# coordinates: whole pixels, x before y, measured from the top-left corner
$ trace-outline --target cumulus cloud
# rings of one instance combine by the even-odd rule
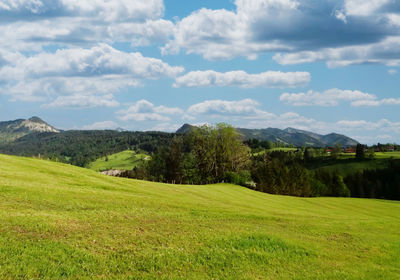
[[[240,127],[249,128],[265,128],[269,127],[280,128],[294,127],[300,129],[307,129],[315,131],[323,131],[325,128],[325,124],[314,119],[305,117],[293,112],[288,112],[278,115],[261,109],[261,104],[252,99],[245,99],[236,101],[220,100],[207,100],[203,102],[191,105],[186,111],[188,115],[193,116],[193,121],[200,117],[204,121],[205,118],[214,121],[224,121],[233,122]]]
[[[351,65],[368,63],[375,64],[384,64],[390,66],[395,66],[400,65],[400,36],[390,36],[378,42],[365,45],[348,46],[344,47],[330,48],[324,48],[319,50],[307,51],[302,51],[291,53],[284,53],[286,54],[279,53],[273,56],[274,60],[283,65],[287,65],[305,63],[309,63],[322,61],[326,61],[328,67],[342,67]]]
[[[385,105],[400,105],[400,98],[392,98],[378,99],[376,95],[362,92],[357,90],[351,90],[332,89],[322,92],[309,91],[306,93],[283,93],[280,97],[280,101],[293,106],[318,106],[329,107],[338,106],[340,102],[350,102],[351,106],[356,107],[369,107]]]
[[[174,87],[203,87],[218,86],[222,87],[229,86],[236,86],[245,88],[266,87],[268,88],[277,87],[283,88],[305,86],[311,81],[311,75],[307,72],[290,72],[286,73],[277,71],[270,71],[258,74],[249,74],[243,71],[233,71],[224,73],[208,70],[210,71],[196,71],[190,72],[181,77],[177,77],[175,81]]]
[[[381,63],[394,65],[399,63],[400,54],[398,44],[400,36],[399,23],[400,10],[396,1],[386,0],[363,1],[357,0],[323,1],[303,0],[235,0],[236,11],[202,9],[194,12],[177,23],[173,37],[163,48],[163,53],[177,53],[182,49],[189,53],[199,54],[208,59],[229,59],[239,56],[244,56],[252,59],[256,58],[258,54],[268,52],[277,52],[275,59],[278,63],[287,64],[301,63],[320,60],[329,62],[329,66],[340,66],[358,63]]]
[[[117,106],[119,104],[114,99],[113,95],[123,88],[139,86],[144,79],[157,79],[163,77],[174,77],[183,71],[183,67],[173,67],[158,59],[145,57],[139,53],[130,53],[119,51],[105,44],[100,44],[89,49],[74,48],[59,50],[54,53],[41,53],[28,57],[20,55],[13,61],[0,68],[0,81],[4,82],[0,90],[0,94],[10,95],[11,100],[36,101],[42,102],[51,101],[45,106],[52,107],[60,106],[69,107]]]
[[[385,99],[377,100],[357,100],[352,102],[352,106],[359,107],[372,107],[384,105],[400,105],[400,98],[383,98]]]
[[[10,78],[14,77],[22,79],[28,77],[34,78],[51,77],[74,77],[108,75],[128,75],[134,78],[144,78],[153,79],[162,76],[173,77],[182,72],[184,68],[178,67],[172,67],[158,59],[144,57],[140,52],[128,53],[117,50],[106,44],[100,44],[89,49],[75,48],[58,50],[54,53],[42,53],[16,61],[14,65],[6,67],[2,69],[2,76]]]
[[[156,106],[152,103],[146,100],[139,100],[134,104],[130,106],[127,109],[118,111],[117,114],[120,120],[127,121],[133,120],[136,121],[161,121],[166,122],[170,120],[169,116],[174,115],[180,115],[184,112],[182,109],[174,107]]]
[[[112,42],[119,41],[130,42],[134,45],[146,45],[151,43],[165,43],[171,34],[173,23],[162,19],[165,9],[163,0],[100,0],[96,1],[88,0],[9,0],[2,0],[0,4],[0,23],[2,27],[0,31],[0,39],[1,45],[15,49],[26,50],[39,49],[48,44],[79,45],[88,45],[99,42]]]
[[[346,131],[365,131],[365,130],[369,131],[386,132],[386,133],[399,134],[400,132],[400,122],[396,122],[390,121],[386,119],[382,119],[378,121],[354,120],[342,120],[337,122],[336,125],[337,127],[342,129]]]
[[[163,15],[164,11],[164,5],[162,0],[111,0],[100,1],[86,0],[17,0],[2,0],[0,3],[0,14],[13,18],[20,19],[20,15],[39,15],[45,17],[53,17],[58,16],[69,17],[92,16],[102,20],[109,21],[134,20],[138,20],[150,18],[157,18]]]
[[[350,102],[363,100],[364,101],[376,101],[376,96],[371,94],[362,92],[357,90],[353,91],[351,90],[331,89],[323,92],[308,91],[307,93],[284,93],[280,96],[280,100],[290,105],[297,106],[326,106],[324,107],[336,106],[342,101],[346,101]]]
[[[344,3],[344,7],[346,15],[368,16],[372,15],[382,9],[387,9],[396,1],[390,0],[371,0],[367,1],[361,0],[345,0]]]
[[[210,116],[217,115],[222,115],[227,117],[234,116],[239,116],[246,117],[257,116],[263,112],[257,109],[260,104],[256,101],[252,99],[246,99],[238,101],[214,100],[207,100],[203,102],[195,104],[189,107],[187,111],[188,115],[206,115]]]
[[[388,72],[390,75],[394,75],[398,73],[399,72],[395,69],[389,69]]]
[[[115,100],[113,94],[99,95],[75,94],[73,95],[63,96],[59,96],[54,100],[49,103],[42,105],[43,108],[61,108],[59,107],[68,108],[82,108],[105,107],[115,107],[119,106],[119,102]]]

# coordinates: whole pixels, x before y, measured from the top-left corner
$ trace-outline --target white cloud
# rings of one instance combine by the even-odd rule
[[[118,128],[118,124],[113,121],[103,121],[101,122],[96,122],[90,125],[86,125],[81,128],[84,130],[99,130],[114,129]]]
[[[376,100],[357,100],[353,102],[352,101],[352,106],[359,107],[374,107],[384,105],[400,105],[400,98],[384,98],[386,99]]]
[[[210,71],[198,71],[190,72],[181,77],[177,77],[175,82],[174,87],[198,87],[221,86],[221,87],[228,86],[236,86],[245,88],[266,87],[278,87],[283,88],[305,86],[311,81],[311,75],[307,72],[290,72],[286,73],[277,71],[270,71],[258,74],[249,74],[243,71],[234,71],[223,73],[208,70]]]
[[[117,50],[105,44],[100,44],[89,49],[76,48],[59,50],[54,53],[41,53],[28,57],[20,55],[15,55],[15,60],[6,64],[0,70],[0,78],[3,82],[0,93],[11,96],[11,100],[48,102],[50,107],[60,106],[73,107],[114,106],[118,105],[113,96],[123,88],[140,86],[143,79],[158,79],[164,77],[174,77],[183,71],[183,67],[173,67],[158,59],[145,57],[139,53],[128,53]]]
[[[345,0],[345,2],[344,6],[346,15],[365,16],[370,16],[377,12],[378,10],[387,4],[393,1],[394,0],[367,0],[369,1],[361,0]]]
[[[127,75],[133,78],[142,78],[153,79],[162,76],[171,77],[175,76],[183,71],[183,67],[172,67],[158,59],[144,57],[140,52],[128,53],[117,50],[106,44],[100,44],[89,49],[76,48],[59,50],[54,53],[42,53],[16,61],[14,66],[7,66],[2,69],[2,76],[10,78],[14,77],[19,79],[26,78],[59,77],[88,77],[104,75]]]
[[[337,127],[345,131],[372,131],[377,132],[374,134],[382,133],[382,132],[395,134],[399,134],[400,132],[400,122],[396,122],[390,121],[386,119],[381,119],[381,120],[373,122],[374,121],[356,120],[346,120],[338,121],[336,124]]]
[[[168,116],[175,115],[181,115],[185,112],[179,108],[174,108],[162,106],[156,106],[150,102],[146,100],[138,100],[135,104],[131,105],[128,109],[118,111],[119,119],[125,121],[133,120],[138,121],[159,121],[168,122],[171,118]]]
[[[166,42],[171,34],[173,27],[173,22],[161,19],[165,9],[163,0],[59,0],[52,1],[47,0],[1,0],[0,5],[0,24],[3,23],[0,32],[0,44],[5,47],[22,50],[40,50],[43,46],[51,44],[74,45],[85,46],[100,42],[114,42],[119,41],[130,42],[134,45],[143,45]]]
[[[81,108],[104,107],[115,107],[119,106],[119,102],[117,102],[112,94],[100,95],[95,95],[73,94],[75,95],[61,96],[58,97],[50,103],[44,105],[41,107],[48,108],[57,108],[61,107],[66,108]]]
[[[89,17],[95,17],[107,21],[136,20],[151,18],[157,18],[162,16],[164,12],[164,5],[162,0],[113,0],[111,1],[107,0],[103,1],[99,0],[40,0],[2,0],[0,3],[0,12],[9,17],[14,17],[19,20],[21,15],[39,15],[43,17],[59,16],[74,17],[78,17],[82,16]]]
[[[376,95],[362,92],[357,90],[351,90],[332,89],[322,92],[309,91],[306,93],[283,93],[280,97],[280,101],[293,106],[318,106],[329,107],[338,106],[340,102],[350,102],[351,106],[356,107],[373,107],[385,105],[400,105],[400,98],[390,98],[378,99]]]
[[[214,100],[207,100],[203,102],[195,104],[189,107],[187,111],[189,115],[223,115],[228,117],[231,116],[255,116],[260,113],[258,109],[259,103],[252,99],[246,99],[238,101]]]
[[[228,122],[244,128],[269,128],[267,127],[281,128],[294,127],[300,129],[311,130],[320,132],[324,132],[329,126],[314,119],[305,117],[293,112],[284,113],[279,115],[260,109],[260,104],[256,101],[252,99],[246,99],[237,101],[217,100],[207,100],[203,102],[195,104],[189,107],[186,112],[191,116],[193,116],[193,122],[199,118],[203,121],[205,120],[212,120],[213,123],[223,121]]]
[[[297,106],[326,106],[324,107],[337,106],[341,101],[345,101],[352,102],[352,106],[361,106],[361,103],[357,102],[377,102],[377,97],[374,95],[356,90],[355,91],[351,90],[331,89],[321,93],[321,92],[308,91],[307,93],[284,93],[280,96],[280,100],[290,105]]]
[[[157,131],[170,132],[174,132],[180,128],[182,126],[178,124],[173,124],[166,122],[168,123],[162,123],[158,124],[150,129],[150,131]]]
[[[369,63],[374,64],[384,64],[390,66],[395,66],[400,65],[400,36],[391,36],[379,42],[365,45],[361,45],[333,48],[328,48],[312,51],[303,51],[283,54],[281,53],[276,54],[273,58],[274,60],[283,65],[287,65],[305,63],[309,63],[321,61],[326,61],[328,67],[342,67],[357,64]]]
[[[399,72],[395,69],[389,69],[388,72],[390,75],[394,75],[398,73]]]
[[[297,0],[235,0],[236,11],[202,9],[194,12],[177,23],[173,37],[163,48],[163,53],[177,53],[182,49],[189,53],[196,53],[207,59],[229,59],[239,56],[255,59],[259,53],[278,52],[274,59],[278,62],[284,64],[290,64],[319,61],[327,61],[329,66],[334,67],[362,63],[381,63],[389,65],[397,65],[400,60],[399,44],[400,36],[400,13],[395,0],[373,0],[369,1],[353,0],[329,1]]]

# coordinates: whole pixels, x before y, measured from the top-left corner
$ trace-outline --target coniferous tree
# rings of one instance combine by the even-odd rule
[[[356,158],[359,159],[365,159],[365,146],[361,144],[357,144],[356,149]]]

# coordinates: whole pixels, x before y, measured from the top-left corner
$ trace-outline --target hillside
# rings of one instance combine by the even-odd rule
[[[79,278],[94,279],[270,279],[399,279],[400,241],[400,203],[391,201],[333,198],[316,198],[310,199],[268,195],[232,185],[188,186],[169,185],[103,176],[90,170],[47,161],[0,155],[0,279],[75,279]]]
[[[287,128],[283,130],[275,128],[258,129],[254,129],[236,128],[236,131],[243,136],[244,139],[256,139],[265,141],[280,142],[289,145],[293,145],[297,147],[307,146],[310,147],[316,147],[335,146],[337,143],[345,147],[353,146],[357,145],[357,141],[348,137],[344,135],[333,133],[326,135],[322,135],[315,133],[307,131],[291,128]],[[184,124],[183,126],[176,131],[176,133],[181,134],[189,133],[188,132],[195,127],[188,124]]]
[[[10,121],[0,122],[0,144],[10,142],[29,134],[36,133],[50,132],[57,133],[60,131],[53,127],[37,117],[33,117],[29,119],[21,119]]]
[[[70,163],[79,166],[84,166],[108,154],[118,153],[128,149],[135,150],[142,150],[148,153],[154,152],[159,147],[168,144],[173,137],[173,134],[160,132],[121,132],[113,130],[93,130],[89,131],[79,130],[71,131],[63,131],[59,133],[51,133],[29,134],[10,143],[0,145],[0,153],[24,156],[36,156],[40,155],[43,157],[56,158],[60,161]]]
[[[98,171],[102,171],[114,169],[119,170],[131,170],[135,167],[143,163],[145,160],[151,158],[145,154],[138,154],[134,151],[130,150],[126,150],[121,152],[106,156],[98,159],[88,165],[87,167],[92,170]]]

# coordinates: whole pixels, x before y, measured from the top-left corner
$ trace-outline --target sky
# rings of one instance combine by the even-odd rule
[[[113,129],[174,131],[184,123],[197,124],[225,122],[237,127],[256,128],[281,128],[292,127],[324,134],[334,132],[344,134],[366,144],[400,142],[400,0],[202,0],[194,1],[170,0],[0,0],[0,121],[38,116],[59,129]]]

